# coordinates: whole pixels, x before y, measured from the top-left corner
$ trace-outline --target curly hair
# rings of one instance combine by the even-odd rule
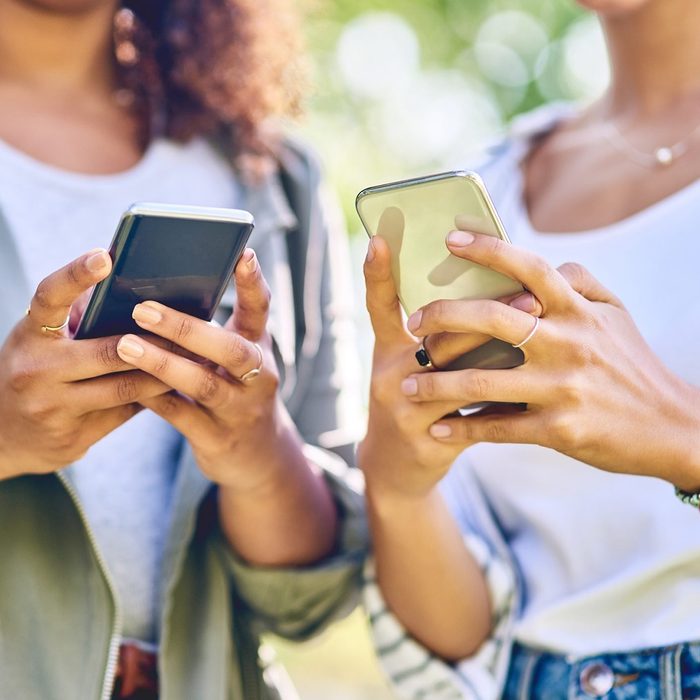
[[[123,0],[115,20],[115,53],[124,94],[141,121],[144,144],[160,134],[182,142],[198,135],[223,141],[233,158],[244,156],[264,157],[270,153],[271,141],[264,128],[270,117],[291,115],[298,112],[305,81],[298,17],[289,0]]]

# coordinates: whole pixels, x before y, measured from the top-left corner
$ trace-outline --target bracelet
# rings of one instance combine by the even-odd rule
[[[677,487],[675,489],[675,493],[678,498],[682,503],[695,507],[700,508],[700,492],[687,492]]]

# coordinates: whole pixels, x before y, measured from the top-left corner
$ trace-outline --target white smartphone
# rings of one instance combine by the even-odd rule
[[[402,306],[408,315],[427,304],[438,299],[495,299],[525,291],[520,283],[502,274],[451,254],[445,244],[446,234],[456,229],[491,235],[509,243],[508,237],[482,180],[476,173],[468,171],[453,171],[370,187],[360,192],[355,200],[358,214],[369,236],[380,235],[388,242],[392,255],[392,272]],[[522,351],[501,340],[494,339],[460,357],[444,369],[482,368],[495,369],[511,368],[522,364],[524,357]]]

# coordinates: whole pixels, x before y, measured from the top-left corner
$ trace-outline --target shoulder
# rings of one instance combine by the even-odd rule
[[[520,115],[512,120],[504,136],[483,148],[469,164],[470,168],[478,172],[490,187],[498,187],[499,183],[506,183],[515,171],[519,170],[521,163],[531,148],[534,140],[551,130],[560,122],[573,116],[578,109],[570,103],[551,103]]]

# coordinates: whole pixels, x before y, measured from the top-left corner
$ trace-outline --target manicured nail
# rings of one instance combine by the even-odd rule
[[[440,424],[438,423],[431,426],[429,431],[431,435],[435,438],[440,439],[449,438],[452,434],[452,430],[450,426],[445,424]]]
[[[145,303],[143,303],[135,306],[132,312],[132,318],[140,324],[151,325],[156,325],[162,321],[163,317],[161,312]]]
[[[420,328],[423,313],[421,309],[412,314],[409,318],[407,322],[408,328],[413,332]]]
[[[86,261],[86,267],[92,272],[99,272],[105,269],[109,263],[109,256],[106,251],[102,250],[90,255]]]
[[[475,236],[472,234],[461,230],[457,230],[449,233],[447,237],[447,243],[452,246],[457,247],[464,247],[470,245],[475,240]]]
[[[372,239],[370,239],[366,256],[366,261],[371,263],[375,256],[375,252],[374,243]]]
[[[530,292],[517,297],[510,302],[511,307],[527,313],[531,313],[535,311],[536,307],[535,297]]]
[[[416,379],[410,377],[402,381],[401,386],[401,390],[404,395],[409,396],[415,396],[418,392],[418,383]]]
[[[119,342],[117,348],[121,356],[123,356],[136,359],[142,357],[144,353],[144,347],[138,342],[130,337],[123,337]]]

